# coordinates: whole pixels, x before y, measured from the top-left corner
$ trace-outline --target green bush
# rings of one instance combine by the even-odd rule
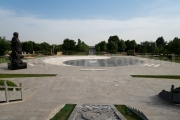
[[[167,58],[170,60],[172,60],[172,55],[167,55]]]
[[[127,55],[134,55],[134,51],[132,50],[128,50],[127,53]]]
[[[76,53],[73,51],[62,51],[63,53],[63,55],[74,55]]]
[[[17,85],[11,81],[7,80],[6,81],[7,86],[16,87],[17,87]],[[0,86],[4,86],[4,80],[0,80]],[[4,88],[0,88],[0,90],[6,90]],[[13,90],[13,88],[8,88],[8,90]],[[16,88],[16,90],[20,90],[18,89]]]

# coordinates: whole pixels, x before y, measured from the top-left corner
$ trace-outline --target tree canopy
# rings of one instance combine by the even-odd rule
[[[10,50],[10,42],[9,42],[4,38],[6,37],[0,37],[0,56],[4,55],[6,51]]]
[[[168,54],[166,53],[173,54],[171,53],[179,55],[180,53],[180,38],[176,37],[168,42],[166,42],[162,36],[157,38],[154,42],[152,41],[144,41],[139,44],[137,44],[135,40],[125,40],[121,39],[116,35],[112,36],[110,36],[107,40],[108,42],[104,41],[106,40],[100,42],[95,45],[95,48],[97,52],[108,52],[106,53],[126,52],[130,54],[134,53],[134,51],[140,53],[162,54]],[[55,44],[51,45],[45,42],[39,43],[34,43],[36,42],[30,40],[28,41],[22,42],[22,51],[29,53],[33,53],[34,50],[36,54],[37,53],[50,54],[50,53],[51,48],[56,55],[56,52],[61,51],[65,52],[67,54],[73,54],[73,52],[87,52],[88,54],[89,47],[86,43],[79,39],[78,39],[77,43],[73,40],[66,38],[63,42],[62,44]],[[6,54],[7,52],[11,50],[10,45],[10,41],[6,40],[6,38],[4,37],[0,37],[0,54],[1,56]]]

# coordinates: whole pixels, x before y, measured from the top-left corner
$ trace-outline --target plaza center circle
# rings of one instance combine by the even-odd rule
[[[67,57],[51,58],[44,61],[46,63],[58,65],[76,66],[95,67],[110,67],[125,66],[136,65],[144,63],[144,61],[136,58],[134,57],[121,57],[123,56],[117,57],[98,57],[100,56],[91,57],[89,56],[85,57],[81,56],[83,57]]]

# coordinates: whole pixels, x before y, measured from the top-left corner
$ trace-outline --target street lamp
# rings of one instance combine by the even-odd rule
[[[54,44],[53,46],[53,55],[54,53]]]

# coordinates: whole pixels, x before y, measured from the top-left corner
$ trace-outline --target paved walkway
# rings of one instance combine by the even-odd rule
[[[129,66],[111,67],[103,67],[107,71],[81,71],[81,69],[85,69],[88,67],[78,67],[70,66],[54,65],[45,63],[42,61],[53,57],[48,57],[46,58],[36,58],[38,59],[27,60],[28,64],[28,69],[12,71],[7,70],[7,64],[0,64],[0,73],[54,73],[58,75],[55,77],[27,78],[17,78],[9,79],[16,83],[22,82],[24,87],[28,88],[35,93],[24,102],[16,103],[12,104],[0,105],[0,120],[46,120],[46,119],[54,109],[63,104],[68,103],[96,103],[119,104],[124,104],[129,106],[134,107],[144,112],[147,117],[151,120],[179,120],[180,116],[180,106],[172,104],[167,103],[160,99],[157,95],[162,89],[169,90],[172,84],[176,86],[180,86],[180,80],[160,79],[154,79],[132,78],[130,75],[142,74],[147,75],[147,74],[152,75],[180,75],[180,64],[162,61],[153,60],[145,59],[145,63],[138,65]],[[144,64],[159,64],[159,67],[148,66]],[[61,57],[59,58],[65,59],[65,57]],[[30,65],[33,64],[34,66]]]

